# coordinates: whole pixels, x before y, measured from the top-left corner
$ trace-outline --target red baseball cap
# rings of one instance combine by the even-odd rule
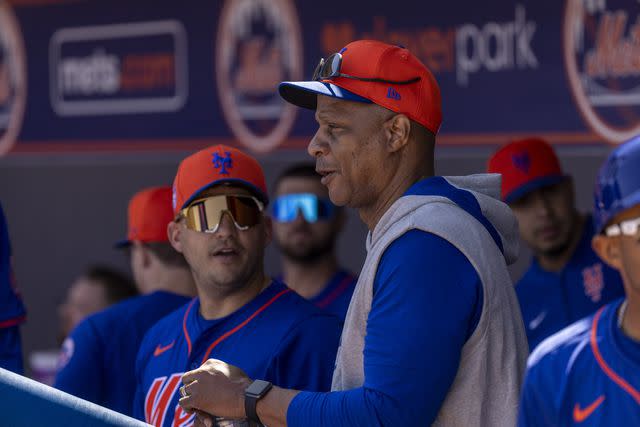
[[[488,172],[502,174],[502,198],[505,202],[510,203],[515,201],[530,192],[542,187],[555,184],[567,178],[562,171],[558,158],[550,144],[539,138],[528,138],[513,141],[503,146],[495,152],[488,162]]]
[[[152,242],[168,242],[167,229],[167,224],[173,220],[173,212],[171,202],[172,188],[167,186],[147,188],[138,192],[130,199],[128,207],[128,225],[127,238],[116,243],[116,247],[121,248],[129,246],[135,241],[143,242],[147,243]]]
[[[181,209],[186,207],[203,191],[215,185],[226,183],[242,186],[254,193],[266,206],[268,201],[266,182],[262,168],[256,159],[235,148],[224,145],[216,145],[197,152],[184,159],[180,164],[173,185],[173,211],[176,216]]]
[[[439,130],[442,120],[440,89],[433,75],[425,65],[406,48],[372,40],[360,40],[349,43],[339,53],[342,57],[338,72],[355,78],[339,76],[320,81],[282,82],[279,86],[279,93],[286,101],[300,107],[316,110],[317,94],[351,101],[374,103],[395,112],[404,114],[412,120],[422,125],[435,134]],[[364,81],[357,78],[386,80],[390,82],[377,81]],[[403,82],[415,79],[413,83],[397,84],[392,82]]]

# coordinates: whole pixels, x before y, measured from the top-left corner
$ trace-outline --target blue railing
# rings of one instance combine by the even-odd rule
[[[142,422],[53,388],[0,368],[0,426],[13,427],[59,426],[72,427],[83,426],[100,427],[104,426],[133,427],[149,426]]]

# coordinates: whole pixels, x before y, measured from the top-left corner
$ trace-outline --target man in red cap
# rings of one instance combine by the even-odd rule
[[[511,142],[500,148],[488,161],[488,172],[502,174],[502,198],[512,209],[518,219],[521,238],[532,249],[534,257],[528,270],[515,286],[522,312],[531,351],[545,338],[574,322],[592,313],[601,306],[623,295],[623,288],[619,274],[600,260],[591,247],[591,241],[594,231],[591,218],[578,212],[575,206],[575,200],[573,180],[563,173],[558,159],[552,147],[545,141],[538,138],[530,138]]]
[[[283,82],[279,92],[286,101],[314,110],[319,127],[308,148],[333,204],[356,208],[368,228],[367,256],[347,313],[330,393],[313,393],[255,384],[221,361],[212,360],[184,376],[183,408],[235,418],[247,418],[271,426],[349,426],[468,425],[513,426],[516,421],[519,392],[527,354],[526,339],[516,298],[506,265],[516,258],[517,226],[511,211],[499,198],[498,176],[442,177],[434,176],[434,143],[442,119],[439,87],[430,71],[406,49],[375,41],[355,41],[320,62],[311,82]]]
[[[585,426],[640,426],[640,168],[640,135],[614,148],[599,170],[594,187],[593,208],[593,222],[594,236],[590,243],[603,261],[620,272],[625,288],[625,296],[597,310],[593,315],[583,318],[544,341],[530,356],[523,392],[518,427]]]
[[[63,344],[60,358],[62,367],[56,378],[55,387],[74,395],[128,415],[132,415],[132,404],[136,385],[134,376],[135,358],[142,339],[151,326],[164,316],[187,303],[196,292],[190,269],[183,256],[172,248],[168,241],[167,226],[174,216],[171,201],[171,186],[145,188],[135,194],[129,202],[127,238],[117,243],[116,247],[129,248],[131,265],[136,284],[143,296],[131,298],[89,317],[78,325]]]
[[[238,367],[252,377],[260,378],[282,387],[313,390],[329,389],[341,327],[340,320],[316,307],[280,282],[266,277],[264,273],[264,252],[271,239],[271,221],[266,215],[268,200],[263,170],[255,159],[232,147],[217,145],[197,152],[181,162],[174,181],[173,192],[174,219],[168,226],[169,239],[173,247],[185,256],[193,274],[199,296],[192,302],[161,320],[147,334],[140,348],[136,365],[137,387],[134,416],[156,426],[190,425],[194,416],[178,407],[180,379],[186,371],[197,368],[209,358],[222,359]]]

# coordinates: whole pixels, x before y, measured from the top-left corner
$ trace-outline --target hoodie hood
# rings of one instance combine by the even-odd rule
[[[519,244],[517,221],[510,208],[500,200],[501,178],[499,174],[475,174],[477,175],[443,177],[439,176],[427,178],[419,181],[409,188],[405,194],[395,202],[392,206],[382,217],[373,231],[367,235],[367,250],[375,244],[376,239],[384,235],[386,231],[396,223],[414,211],[427,205],[435,209],[439,203],[449,208],[453,205],[463,210],[477,220],[480,225],[485,228],[504,257],[507,265],[512,264],[518,258]],[[457,224],[453,226],[462,228],[470,226],[470,224]]]

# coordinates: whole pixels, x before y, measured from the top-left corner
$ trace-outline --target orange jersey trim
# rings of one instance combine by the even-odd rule
[[[640,405],[640,392],[634,388],[634,387],[612,370],[601,355],[597,342],[597,330],[599,321],[604,308],[603,306],[595,315],[593,322],[590,340],[591,347],[596,360],[600,367],[606,375],[626,392]]]
[[[208,358],[212,350],[223,341],[241,329],[245,326],[259,314],[271,305],[277,300],[284,295],[292,291],[289,289],[285,289],[280,292],[273,297],[263,305],[259,308],[250,316],[241,323],[232,329],[228,331],[218,338],[210,345],[205,354],[203,358],[201,363],[204,363]]]
[[[185,336],[187,344],[188,350],[188,354],[189,356],[192,350],[192,345],[190,337],[187,328],[186,324],[188,316],[192,307],[196,300],[195,298],[194,298],[189,305],[187,309],[183,318],[183,332]]]

